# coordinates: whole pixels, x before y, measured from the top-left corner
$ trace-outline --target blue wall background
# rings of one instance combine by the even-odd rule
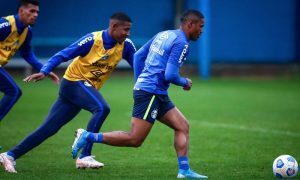
[[[211,52],[212,62],[243,63],[276,63],[299,62],[300,56],[299,28],[299,7],[300,3],[296,0],[210,0],[211,12],[211,19],[206,19],[211,22]],[[123,11],[129,14],[132,18],[134,24],[131,33],[131,39],[136,43],[138,47],[144,43],[155,34],[160,31],[174,28],[175,6],[175,1],[169,0],[154,0],[150,1],[130,0],[123,1],[115,0],[106,1],[100,0],[90,0],[86,1],[72,0],[66,0],[62,1],[58,0],[46,1],[41,0],[40,11],[40,15],[33,31],[34,35],[33,40],[35,47],[36,54],[40,57],[47,57],[52,55],[56,52],[87,33],[106,28],[111,14],[117,11]],[[0,0],[0,17],[17,13],[17,0]],[[192,47],[189,59],[193,62],[197,62],[197,53],[200,49],[196,43],[191,43]],[[188,0],[184,3],[185,9],[199,7],[195,3],[198,1]]]

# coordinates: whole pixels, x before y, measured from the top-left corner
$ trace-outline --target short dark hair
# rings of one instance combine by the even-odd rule
[[[116,12],[118,13],[114,13],[110,18],[112,20],[117,20],[125,22],[129,22],[132,23],[132,21],[130,17],[126,14],[122,12]]]
[[[40,4],[39,0],[20,0],[20,4],[19,7],[29,5],[27,4],[32,4],[38,6],[39,6],[39,2]]]
[[[181,23],[183,23],[192,18],[191,16],[196,16],[199,20],[204,18],[204,16],[200,11],[192,9],[188,9],[190,10],[186,10],[182,15],[180,19]]]

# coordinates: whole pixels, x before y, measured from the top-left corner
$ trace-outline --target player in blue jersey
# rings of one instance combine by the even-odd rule
[[[0,90],[4,95],[0,102],[0,124],[2,120],[11,109],[18,100],[22,94],[22,91],[10,75],[3,67],[8,63],[19,49],[20,54],[34,69],[39,71],[41,69],[42,65],[38,60],[35,55],[31,48],[31,43],[32,35],[31,26],[34,25],[39,13],[39,0],[21,0],[17,15],[12,15],[0,18]],[[58,84],[59,78],[54,73],[50,73],[50,76],[55,83]]]
[[[118,131],[99,133],[94,133],[86,131],[82,129],[77,129],[75,140],[72,146],[72,150],[73,158],[77,157],[77,153],[89,143],[93,142],[106,144],[114,146],[122,146],[137,147],[141,146],[143,142],[149,133],[156,119],[174,130],[175,134],[174,143],[178,159],[179,169],[177,178],[207,178],[207,176],[201,175],[191,170],[189,166],[188,159],[189,131],[189,125],[187,120],[181,112],[175,106],[170,99],[167,91],[171,83],[183,87],[183,90],[190,90],[192,86],[192,80],[179,76],[179,69],[186,60],[189,50],[189,41],[196,41],[199,37],[203,30],[204,24],[204,16],[198,10],[188,10],[181,16],[181,25],[180,29],[163,31],[154,36],[153,38],[137,51],[134,57],[134,69],[137,80],[133,91],[134,103],[132,117],[132,124],[130,132]]]
[[[88,130],[95,133],[99,131],[103,123],[110,111],[110,107],[98,90],[104,83],[123,57],[133,67],[133,56],[136,50],[132,42],[127,38],[130,34],[132,22],[129,16],[123,13],[116,13],[111,16],[108,29],[91,33],[83,37],[73,44],[56,54],[48,60],[46,64],[42,67],[40,72],[32,75],[23,80],[27,82],[34,80],[38,81],[44,78],[57,66],[61,63],[69,60],[74,59],[67,69],[61,83],[58,100],[54,103],[51,109],[43,124],[16,146],[12,148],[7,152],[0,154],[0,162],[8,172],[16,173],[14,164],[16,160],[26,153],[40,144],[45,140],[56,133],[60,128],[70,121],[83,109],[92,113],[92,116],[87,126]],[[95,160],[91,153],[93,143],[89,143],[84,149],[79,157],[76,161],[76,168],[100,168],[105,165]]]

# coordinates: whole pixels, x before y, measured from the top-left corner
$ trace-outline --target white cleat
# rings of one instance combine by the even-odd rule
[[[7,153],[1,153],[0,156],[0,165],[4,167],[5,171],[6,171],[10,173],[17,173],[17,171],[15,169],[16,163],[12,156],[7,155]]]
[[[94,156],[88,156],[81,158],[77,158],[76,163],[76,168],[79,169],[83,169],[87,168],[96,169],[102,168],[104,165],[103,163],[99,162],[94,159],[96,157]]]

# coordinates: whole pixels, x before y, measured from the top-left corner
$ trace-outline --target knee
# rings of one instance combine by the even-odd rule
[[[105,104],[101,106],[98,106],[95,111],[96,112],[100,112],[106,116],[110,113],[110,109],[109,105]]]
[[[103,112],[108,115],[110,112],[110,106],[108,105],[104,105],[103,108]]]
[[[19,88],[17,88],[17,90],[15,94],[16,97],[19,98],[22,96],[22,90]]]
[[[17,87],[13,89],[8,89],[5,93],[5,95],[13,97],[17,100],[21,97],[22,93],[22,90],[18,87]]]
[[[181,128],[181,132],[182,130],[185,134],[189,134],[189,132],[190,126],[187,120],[185,120],[182,125]]]

